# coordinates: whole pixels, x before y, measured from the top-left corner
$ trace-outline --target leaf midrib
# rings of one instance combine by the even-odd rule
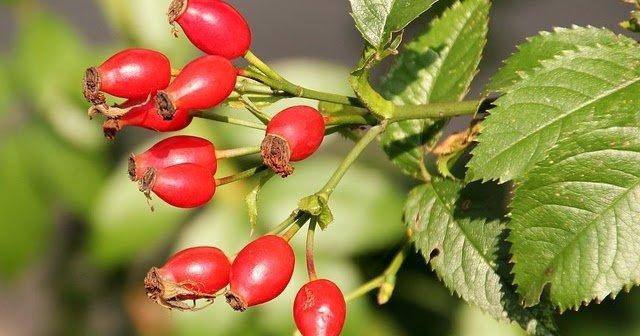
[[[631,191],[636,189],[636,188],[640,187],[640,178],[636,177],[636,182],[630,185],[628,189],[615,198],[611,204],[605,208],[591,220],[586,223],[579,231],[574,234],[573,238],[559,250],[551,261],[545,265],[541,274],[544,281],[544,270],[548,269],[549,267],[554,265],[558,258],[566,252],[567,248],[574,244],[582,235],[586,230],[590,228],[595,224],[602,218],[604,214],[610,211],[616,207],[620,201],[626,198]]]
[[[512,150],[515,146],[523,141],[528,140],[534,135],[554,124],[559,121],[561,121],[573,114],[593,104],[630,86],[640,82],[640,77],[637,77],[632,80],[623,82],[621,86],[618,86],[611,90],[607,90],[602,94],[595,97],[571,109],[565,113],[557,117],[552,119],[547,123],[541,125],[528,135],[518,139],[509,146],[502,149],[495,154],[492,159],[487,162],[492,162],[496,160],[506,152]],[[529,86],[533,88],[538,86]],[[530,166],[531,162],[528,163]],[[557,69],[562,67],[558,67]],[[521,87],[517,89],[523,88]]]

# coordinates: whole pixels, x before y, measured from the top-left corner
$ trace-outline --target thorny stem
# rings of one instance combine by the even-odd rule
[[[218,179],[216,179],[216,186],[220,186],[228,184],[247,178],[251,177],[267,169],[267,167],[263,165],[255,167],[236,174],[235,174]]]
[[[309,225],[307,234],[306,247],[306,259],[307,269],[310,282],[318,279],[315,267],[314,258],[314,236],[316,225],[316,220],[312,219]]]
[[[237,125],[246,127],[261,130],[267,130],[265,125],[234,118],[229,117],[218,114],[214,111],[205,111],[203,112],[198,112],[193,114],[192,116],[206,119],[225,123]]]
[[[245,147],[223,150],[216,150],[216,159],[226,159],[240,157],[258,153],[260,152],[260,146],[252,146],[250,147]]]

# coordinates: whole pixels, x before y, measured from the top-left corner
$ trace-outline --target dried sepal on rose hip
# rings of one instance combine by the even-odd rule
[[[158,132],[172,132],[181,130],[189,126],[194,117],[186,110],[177,110],[172,120],[164,120],[157,112],[154,101],[130,100],[116,107],[127,112],[120,116],[107,118],[103,125],[103,132],[106,138],[110,139],[114,139],[118,133],[125,127],[139,127]]]
[[[298,292],[295,298],[293,308],[293,312],[295,323],[298,329],[303,336],[339,336],[343,328],[346,316],[346,303],[343,294],[337,285],[329,280],[323,279],[318,279],[305,284]]]
[[[195,59],[183,68],[180,73],[166,89],[158,92],[155,98],[155,103],[157,111],[165,120],[171,120],[179,110],[184,110],[188,111],[209,109],[215,107],[226,99],[231,94],[235,87],[237,71],[231,62],[225,58],[218,56],[213,56],[209,55]]]
[[[236,310],[243,311],[250,307],[270,301],[281,294],[290,282],[295,266],[295,256],[293,250],[288,242],[280,236],[266,235],[255,240],[243,248],[237,255],[232,264],[230,274],[230,288],[226,295],[226,299],[230,306]]]
[[[130,155],[128,170],[130,178],[134,181],[140,180],[144,175],[148,168],[152,167],[156,169],[159,169],[186,163],[195,164],[208,169],[212,176],[217,172],[217,162],[215,146],[209,140],[194,136],[180,135],[167,138],[157,143],[146,151],[137,155]]]
[[[261,152],[264,164],[270,168],[276,173],[283,177],[292,174],[294,169],[290,162],[304,160],[313,154],[319,147],[324,139],[325,125],[324,119],[320,112],[314,108],[307,106],[295,106],[286,109],[275,115],[267,125],[266,135],[261,146]]]
[[[164,307],[185,310],[192,310],[196,307],[188,305],[183,301],[202,299],[213,300],[218,292],[227,286],[229,280],[230,262],[226,255],[219,249],[214,247],[203,246],[185,249],[175,254],[160,268],[154,267],[150,270],[144,280],[145,290],[149,298]]]
[[[88,68],[85,73],[83,91],[85,98],[94,105],[102,105],[106,103],[105,93],[121,98],[134,99],[146,98],[151,94],[168,86],[171,79],[171,66],[168,58],[159,52],[147,49],[133,48],[121,51],[112,56],[99,66]]]
[[[168,17],[170,25],[176,23],[181,26],[185,34],[192,44],[204,52],[211,55],[218,55],[229,59],[233,59],[244,55],[249,49],[251,42],[251,31],[249,25],[244,18],[234,7],[223,1],[199,0],[173,0],[168,11]]]
[[[161,199],[167,203],[175,207],[188,209],[202,206],[209,202],[214,196],[216,189],[216,184],[210,169],[196,164],[186,163],[162,168],[158,168],[150,167],[146,169],[142,177],[136,181],[140,191],[144,193],[150,200],[152,192]]]

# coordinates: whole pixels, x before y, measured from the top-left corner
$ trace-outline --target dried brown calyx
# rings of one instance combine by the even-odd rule
[[[188,4],[188,0],[173,0],[169,7],[167,15],[169,23],[172,24],[185,12]]]
[[[156,109],[159,115],[165,120],[172,120],[176,112],[176,109],[174,104],[169,96],[166,92],[161,91],[156,94],[155,103]]]
[[[263,159],[263,163],[267,166],[274,172],[284,178],[292,174],[295,168],[290,164],[291,150],[287,140],[277,135],[271,134],[265,135],[265,137],[261,145],[261,154]]]
[[[122,125],[120,123],[118,119],[112,119],[110,118],[105,121],[102,126],[104,135],[107,139],[112,140],[114,140],[118,132],[122,129]]]
[[[83,85],[83,92],[85,99],[94,105],[102,105],[106,104],[106,99],[104,95],[100,90],[101,77],[98,70],[94,67],[90,67],[85,71],[85,75]]]
[[[238,296],[231,292],[226,292],[225,297],[227,302],[234,310],[239,311],[245,311],[247,308],[247,304]]]
[[[177,309],[183,311],[197,311],[207,306],[214,301],[215,295],[209,295],[193,291],[189,289],[183,284],[175,283],[164,278],[158,268],[153,267],[147,274],[144,280],[144,285],[147,296],[152,300],[162,306],[171,309]],[[198,307],[194,304],[190,305],[183,301],[195,299],[192,298],[205,299],[210,302],[203,307]]]

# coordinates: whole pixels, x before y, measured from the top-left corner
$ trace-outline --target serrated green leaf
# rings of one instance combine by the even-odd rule
[[[509,239],[512,243],[515,279],[519,292],[527,304],[536,304],[545,285],[550,284],[550,300],[561,309],[576,308],[593,300],[601,301],[609,295],[615,297],[621,290],[640,283],[640,261],[638,254],[640,242],[640,115],[636,109],[619,112],[593,124],[592,130],[559,143],[550,153],[548,158],[527,175],[527,180],[516,190]],[[636,108],[640,102],[637,96],[626,103]],[[609,124],[607,128],[602,128],[603,124]]]
[[[432,183],[417,187],[409,195],[404,214],[407,226],[412,230],[415,246],[419,250],[448,288],[455,292],[465,300],[497,319],[517,322],[522,328],[535,335],[555,335],[554,327],[543,319],[543,308],[526,309],[518,304],[518,298],[513,289],[508,283],[508,266],[503,238],[505,233],[503,202],[507,189],[493,184],[473,184],[466,187],[460,182],[435,178]]]
[[[621,35],[617,35],[606,29],[602,28],[573,26],[572,28],[555,28],[553,32],[542,32],[538,35],[530,38],[524,43],[517,47],[517,52],[512,55],[506,60],[504,65],[491,80],[486,89],[489,92],[505,92],[514,84],[522,78],[533,74],[536,69],[541,66],[540,62],[544,60],[550,59],[566,50],[577,50],[579,46],[588,47],[595,47],[599,45],[613,45],[622,44],[633,45],[637,43],[633,40]]]
[[[352,15],[355,21],[356,26],[364,38],[372,46],[379,50],[384,49],[389,42],[393,33],[400,31],[419,16],[431,7],[438,0],[350,0],[352,11]]]
[[[490,3],[486,0],[467,0],[463,2],[457,2],[439,18],[432,21],[429,27],[405,48],[383,82],[383,95],[397,104],[425,104],[431,102],[457,101],[463,99],[476,72],[486,40]],[[424,162],[424,157],[429,147],[435,145],[446,122],[426,119],[406,121],[389,125],[381,140],[383,148],[394,163],[406,174],[419,179],[428,179]]]
[[[547,155],[548,150],[558,142],[583,128],[592,127],[585,123],[592,119],[616,113],[634,112],[638,105],[632,103],[640,94],[640,53],[638,48],[625,45],[607,47],[583,48],[574,52],[567,52],[561,57],[542,62],[542,68],[534,74],[518,83],[505,95],[496,102],[497,107],[491,110],[489,117],[484,121],[482,134],[478,138],[479,145],[472,151],[473,156],[468,165],[467,179],[471,181],[480,179],[505,181],[519,178]]]

